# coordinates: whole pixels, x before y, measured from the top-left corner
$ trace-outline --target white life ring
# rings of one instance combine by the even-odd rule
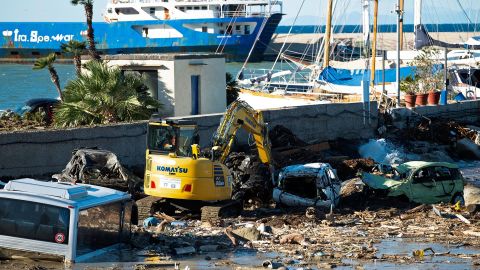
[[[118,2],[118,0],[112,0],[113,5],[114,4],[117,4]]]

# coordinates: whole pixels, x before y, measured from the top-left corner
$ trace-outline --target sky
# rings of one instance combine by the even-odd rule
[[[0,10],[0,22],[71,21],[84,21],[84,15],[82,7],[70,5],[70,0],[22,0],[10,1],[2,0],[2,7]],[[425,23],[467,23],[468,19],[458,4],[459,1],[472,22],[480,22],[480,5],[478,5],[478,0],[423,0],[423,19]],[[287,15],[282,20],[281,24],[286,25],[291,25],[298,12],[298,18],[296,25],[313,25],[324,24],[326,11],[326,0],[284,0],[284,8],[283,12]],[[334,13],[334,23],[338,25],[345,24],[361,24],[361,5],[364,0],[338,0],[336,11]],[[396,20],[396,15],[393,11],[397,0],[379,0],[379,24],[393,24]],[[102,14],[108,0],[94,0],[94,21],[102,21]],[[413,0],[405,0],[406,11],[405,18],[406,23],[413,23]],[[302,1],[304,1],[303,8],[299,11]]]

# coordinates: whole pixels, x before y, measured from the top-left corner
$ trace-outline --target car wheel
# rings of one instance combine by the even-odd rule
[[[460,205],[464,206],[465,205],[465,201],[463,195],[461,194],[457,194],[455,195],[454,195],[452,200],[452,204],[456,204],[456,203],[460,202]]]

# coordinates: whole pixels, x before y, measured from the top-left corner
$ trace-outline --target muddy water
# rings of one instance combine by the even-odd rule
[[[362,264],[365,269],[396,269],[400,268],[417,269],[469,269],[474,268],[472,259],[468,257],[471,255],[480,254],[480,249],[471,247],[467,247],[455,245],[450,246],[441,244],[420,242],[403,241],[400,239],[398,240],[385,240],[378,244],[374,245],[378,250],[377,257],[381,258],[383,255],[412,256],[412,251],[423,249],[430,248],[438,255],[435,255],[431,252],[426,252],[424,258],[417,258],[414,262],[404,263],[378,262],[368,263]]]
[[[74,270],[93,269],[175,269],[243,269],[261,269],[263,261],[270,260],[275,264],[284,261],[287,257],[281,254],[272,252],[262,252],[251,249],[241,249],[231,252],[212,252],[199,255],[174,258],[165,258],[153,256],[144,256],[139,252],[128,249],[124,249],[119,251],[111,252],[103,256],[94,259],[88,263],[79,263],[68,267],[60,263],[44,262],[20,261],[0,262],[0,269],[27,269],[32,266],[40,266],[50,269],[70,269]],[[396,269],[400,268],[417,269],[471,269],[475,267],[470,256],[480,253],[480,248],[457,245],[446,245],[434,243],[407,241],[400,239],[386,239],[374,245],[377,250],[376,257],[393,256],[411,258],[413,250],[432,248],[436,255],[430,252],[426,252],[424,257],[404,261],[400,259],[394,263],[380,260],[376,261],[364,261],[347,259],[343,260],[344,265],[336,267],[340,269],[354,269],[358,266],[368,269]],[[289,269],[303,269],[300,267],[309,267],[309,269],[317,269],[317,262],[309,263],[296,260],[294,264],[285,266]]]
[[[283,256],[277,253],[271,252],[262,252],[252,249],[239,249],[232,252],[209,252],[201,255],[176,257],[171,258],[155,256],[144,256],[142,252],[129,249],[121,249],[123,250],[112,251],[102,256],[97,257],[86,263],[79,263],[68,266],[62,263],[42,261],[33,261],[24,259],[20,260],[4,261],[0,261],[0,269],[28,269],[33,266],[42,267],[49,269],[81,270],[88,269],[113,269],[118,270],[123,269],[127,270],[136,269],[176,269],[189,269],[193,270],[198,269],[234,269],[238,267],[262,267],[262,263],[267,260],[275,262],[282,260]]]

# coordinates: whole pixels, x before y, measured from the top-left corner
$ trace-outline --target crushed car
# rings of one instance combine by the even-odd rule
[[[40,259],[62,261],[69,263],[86,261],[92,258],[122,245],[130,240],[131,232],[131,224],[137,223],[133,202],[129,194],[111,189],[92,185],[51,182],[47,182],[25,178],[9,181],[0,192],[0,259],[10,259],[21,256],[33,259]]]
[[[60,182],[80,183],[91,184],[106,187],[123,191],[128,191],[132,194],[137,190],[143,186],[143,179],[137,177],[122,166],[116,155],[112,152],[107,150],[95,148],[81,148],[73,151],[72,157],[63,171],[59,174],[52,175],[52,178],[56,179]]]
[[[399,196],[404,195],[412,202],[424,204],[433,204],[443,202],[450,203],[463,202],[463,197],[464,181],[457,165],[452,163],[438,162],[411,161],[398,165],[386,166],[388,165],[380,165],[371,173],[362,172],[362,181],[370,188],[374,190],[385,190],[388,196]]]
[[[310,163],[308,164],[287,166],[280,171],[276,182],[276,186],[273,190],[273,198],[276,203],[287,206],[299,206],[328,208],[336,206],[339,202],[340,196],[341,182],[333,168],[328,163]]]

